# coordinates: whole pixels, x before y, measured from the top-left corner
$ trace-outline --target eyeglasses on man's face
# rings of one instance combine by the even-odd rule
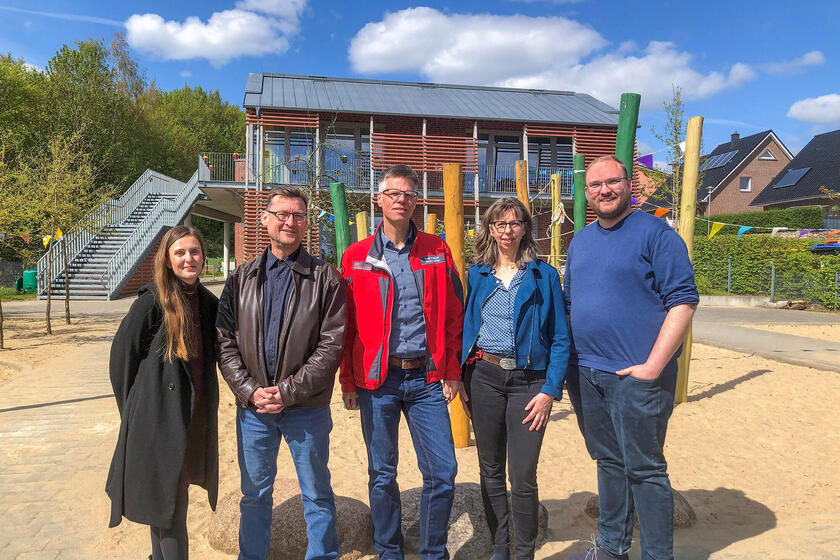
[[[503,221],[494,221],[489,223],[492,229],[499,233],[503,233],[509,227],[514,231],[519,231],[524,225],[524,220]]]
[[[265,212],[274,216],[278,221],[282,223],[286,223],[291,215],[294,222],[299,224],[304,222],[307,217],[306,213],[298,212],[277,211],[273,211],[266,209]]]
[[[604,181],[593,181],[587,184],[585,188],[591,192],[596,192],[600,191],[603,186],[607,186],[611,190],[615,190],[627,179],[624,177],[614,177],[608,179]]]
[[[416,201],[418,197],[418,192],[413,190],[386,189],[380,193],[395,201],[399,199],[402,195],[406,201]]]

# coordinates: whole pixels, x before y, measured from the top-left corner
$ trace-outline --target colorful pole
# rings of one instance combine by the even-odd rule
[[[425,227],[425,233],[436,234],[437,222],[437,213],[428,213],[427,215]]]
[[[574,200],[574,232],[576,233],[586,225],[586,212],[587,202],[585,196],[585,154],[575,154],[573,157],[573,172],[574,190],[573,194]]]
[[[558,222],[552,222],[551,236],[550,263],[552,266],[559,269],[560,264],[559,259],[561,248],[561,224]],[[558,173],[550,176],[551,186],[552,208],[551,214],[552,220],[562,202],[561,197],[561,179],[562,175]]]
[[[526,207],[530,209],[530,205],[528,187],[528,162],[525,160],[517,160],[515,166],[515,180],[517,197]]]
[[[464,264],[464,214],[461,163],[445,163],[443,167],[443,180],[445,207],[444,212],[444,223],[446,235],[446,241],[450,248],[454,262],[459,274],[462,286],[466,286],[466,280]],[[452,401],[450,408],[450,416],[454,446],[460,448],[468,447],[470,442],[469,425],[469,420],[458,397]]]
[[[632,177],[635,146],[635,137],[641,97],[640,94],[632,93],[622,93],[620,100],[619,119],[616,140],[615,154],[624,164],[627,170],[628,177]]]
[[[336,242],[337,262],[340,263],[343,253],[349,245],[350,238],[349,229],[349,223],[346,202],[345,186],[343,182],[330,182],[330,192],[333,209],[334,219],[334,223],[336,234]]]
[[[684,155],[684,165],[683,182],[680,197],[680,221],[678,225],[679,233],[686,245],[689,256],[693,261],[694,226],[696,211],[696,197],[699,173],[699,162],[703,120],[703,116],[695,116],[688,120],[686,135],[686,147]],[[678,359],[678,375],[675,396],[675,404],[684,403],[687,399],[687,392],[692,342],[692,330],[690,325],[683,342],[682,353]]]
[[[357,237],[358,241],[364,239],[370,236],[369,220],[369,216],[368,212],[364,211],[356,214]]]

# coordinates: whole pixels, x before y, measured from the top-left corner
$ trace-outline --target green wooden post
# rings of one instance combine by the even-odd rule
[[[337,262],[340,263],[344,252],[349,245],[350,236],[349,229],[349,223],[346,202],[345,186],[343,182],[330,182],[330,192],[333,209],[334,219],[334,223],[336,234],[336,240]]]
[[[634,93],[622,93],[620,100],[619,119],[617,132],[615,153],[616,157],[623,162],[627,170],[628,177],[632,176],[635,142],[636,127],[637,127],[641,95]]]
[[[573,177],[574,185],[574,228],[575,234],[586,225],[586,212],[587,202],[585,196],[585,158],[584,154],[575,154],[573,157],[573,167],[574,173]]]

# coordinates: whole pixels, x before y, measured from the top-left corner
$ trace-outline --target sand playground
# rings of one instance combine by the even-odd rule
[[[673,487],[682,493],[698,515],[695,527],[675,531],[676,558],[683,560],[840,559],[840,432],[837,428],[840,374],[783,363],[695,343],[692,355],[688,402],[676,407],[670,424],[666,452]],[[9,318],[5,321],[7,350],[0,351],[0,512],[0,559],[48,558],[129,559],[148,557],[148,528],[125,521],[116,529],[107,529],[109,506],[103,487],[118,428],[118,416],[107,375],[108,351],[119,320],[112,313],[106,317],[90,315],[77,319],[68,328],[59,316],[53,323],[54,336],[43,336],[43,318]],[[568,399],[556,403],[541,455],[539,474],[540,496],[549,513],[548,541],[537,551],[537,558],[560,560],[587,547],[583,541],[596,532],[596,522],[584,513],[585,502],[597,492],[595,466],[587,455]],[[357,412],[345,411],[337,389],[332,404],[333,422],[330,465],[335,493],[367,502],[366,456]],[[222,380],[220,420],[220,497],[238,490],[233,400]],[[210,549],[206,537],[211,514],[204,492],[193,486],[189,518],[192,557],[198,559],[234,558]],[[409,434],[403,422],[399,479],[401,490],[421,485]],[[840,342],[840,326],[750,325],[755,328]],[[459,466],[458,483],[479,481],[475,447],[456,450]],[[286,448],[281,448],[278,477],[295,477]],[[631,558],[638,558],[637,534]]]

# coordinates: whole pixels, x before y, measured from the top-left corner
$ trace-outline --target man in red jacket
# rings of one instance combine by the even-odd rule
[[[411,220],[418,198],[419,176],[407,165],[394,165],[380,174],[378,203],[384,220],[371,237],[351,245],[343,255],[341,269],[348,286],[346,338],[340,376],[343,398],[347,409],[360,409],[362,430],[368,452],[370,509],[374,528],[374,543],[381,559],[403,559],[404,543],[401,529],[399,489],[396,480],[398,453],[398,432],[401,413],[406,416],[424,482],[420,506],[420,558],[445,560],[448,522],[454,495],[454,481],[457,470],[447,405],[461,390],[459,357],[463,319],[463,292],[448,246],[440,237],[418,231]]]

